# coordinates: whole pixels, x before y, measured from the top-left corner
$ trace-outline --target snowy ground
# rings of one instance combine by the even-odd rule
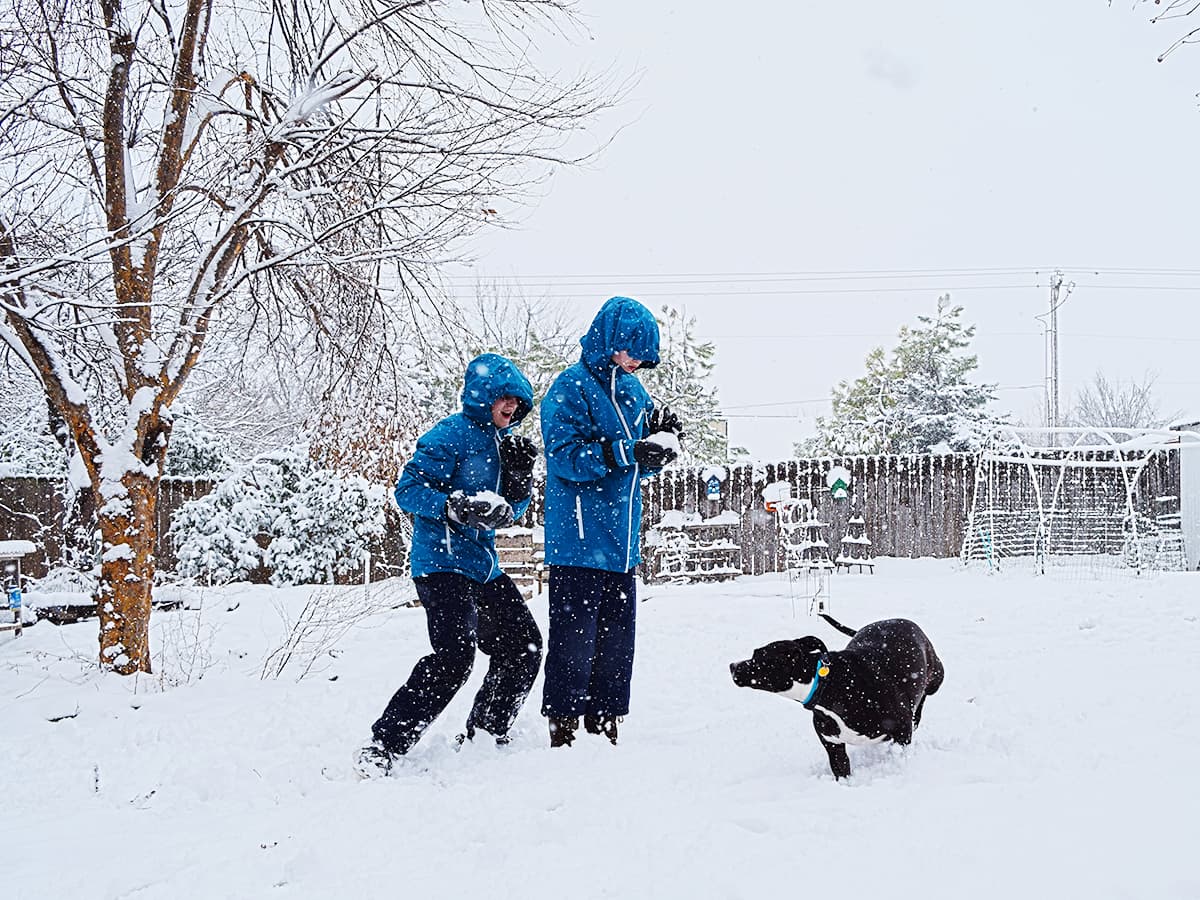
[[[260,680],[265,658],[287,634],[279,609],[295,617],[313,590],[238,586],[188,595],[199,610],[155,614],[159,675],[137,682],[95,672],[96,623],[56,628],[42,622],[16,640],[0,634],[0,860],[0,896],[7,898],[333,898],[792,897],[985,898],[1198,898],[1200,873],[1193,860],[1200,827],[1200,574],[1094,581],[963,571],[953,561],[881,561],[875,575],[838,576],[831,611],[849,624],[902,615],[922,623],[946,665],[945,688],[929,700],[914,746],[852,749],[853,779],[835,783],[805,711],[797,703],[733,687],[726,666],[768,640],[813,632],[839,648],[845,640],[807,612],[778,575],[709,586],[649,587],[641,604],[633,712],[622,726],[619,748],[587,735],[570,750],[550,752],[537,711],[540,679],[508,749],[478,743],[457,754],[450,748],[484,666],[392,779],[358,782],[349,764],[370,723],[427,646],[421,610],[396,609],[361,622],[299,682],[294,675],[308,658],[301,648],[280,678]],[[544,629],[545,595],[531,604]]]

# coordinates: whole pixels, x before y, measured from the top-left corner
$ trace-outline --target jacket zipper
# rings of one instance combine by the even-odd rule
[[[632,547],[632,533],[633,527],[632,516],[634,501],[633,491],[638,489],[638,476],[640,468],[635,458],[627,506],[627,523],[626,560],[624,571],[629,572]],[[617,401],[615,390],[617,375],[617,366],[611,367],[610,382],[610,399],[627,438],[633,440],[633,435]]]
[[[500,452],[500,444],[499,431],[493,428],[493,440],[496,446],[497,460],[498,464],[495,490],[498,495],[502,496],[501,489],[503,473],[502,466],[502,458]],[[493,572],[499,569],[498,551],[495,550],[494,542],[490,552],[491,560],[491,568],[489,571],[489,580]]]

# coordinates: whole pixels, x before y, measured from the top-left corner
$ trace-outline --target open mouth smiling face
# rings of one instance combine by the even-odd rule
[[[497,428],[505,428],[509,426],[517,410],[519,403],[517,398],[509,396],[504,396],[497,399],[492,405],[491,410],[493,422]]]

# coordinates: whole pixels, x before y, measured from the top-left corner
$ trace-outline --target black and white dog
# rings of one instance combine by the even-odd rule
[[[920,721],[925,697],[936,692],[944,679],[944,669],[929,639],[915,623],[905,619],[890,619],[872,623],[855,631],[822,614],[827,623],[852,638],[843,651],[829,651],[821,639],[814,636],[772,642],[753,651],[752,658],[729,665],[735,685],[779,694],[800,702],[813,713],[814,729],[826,751],[835,779],[851,775],[846,744],[871,744],[886,740],[908,745]]]

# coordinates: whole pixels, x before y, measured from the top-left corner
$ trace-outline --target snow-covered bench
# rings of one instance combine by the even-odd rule
[[[516,527],[496,530],[495,542],[501,568],[508,574],[527,600],[531,599],[535,592],[541,594],[545,580],[544,545],[540,539],[541,535],[532,529]]]
[[[6,615],[0,617],[0,632],[14,631],[16,636],[20,636],[22,629],[22,603],[21,562],[22,558],[35,552],[36,548],[34,543],[24,540],[2,540],[0,544],[0,572],[2,572],[3,602],[0,606]],[[3,620],[11,617],[11,622]]]

